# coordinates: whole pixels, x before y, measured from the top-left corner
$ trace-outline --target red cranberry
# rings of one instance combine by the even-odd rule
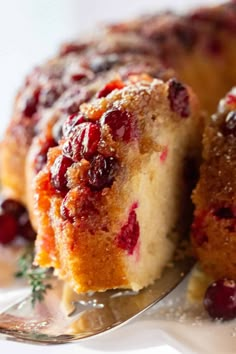
[[[114,54],[110,54],[106,56],[105,55],[101,56],[94,57],[91,62],[90,65],[91,68],[94,73],[98,73],[103,71],[107,71],[110,70],[113,66],[119,62],[119,58],[118,55]]]
[[[20,98],[20,108],[22,113],[27,117],[32,117],[33,115],[37,110],[37,108],[39,100],[39,96],[40,92],[39,88],[33,88],[29,87],[24,91],[22,96]]]
[[[120,139],[126,142],[128,142],[137,137],[137,125],[136,121],[132,115],[128,112],[126,111],[122,111],[118,109],[114,109],[107,112],[102,116],[100,122],[100,123],[102,127],[105,123],[106,124],[110,127],[112,136],[116,140]]]
[[[118,246],[124,250],[126,250],[130,255],[133,254],[136,245],[140,234],[140,229],[135,210],[137,207],[137,203],[135,203],[132,207],[129,213],[128,220],[122,227],[120,232],[117,237],[117,242]]]
[[[230,105],[236,105],[236,95],[234,94],[228,94],[226,98],[226,103]]]
[[[106,85],[105,86],[105,87],[98,92],[97,97],[100,98],[105,97],[114,90],[117,89],[122,89],[124,86],[123,82],[119,80],[115,80],[113,81],[112,81]]]
[[[79,81],[87,77],[87,76],[86,74],[81,72],[82,73],[73,73],[71,76],[72,81]]]
[[[186,87],[179,82],[175,79],[171,79],[169,82],[168,98],[170,103],[170,106],[171,110],[177,113],[182,117],[185,118],[189,116],[190,114],[189,100],[189,96]]]
[[[72,140],[67,141],[64,145],[63,149],[63,153],[68,156],[72,158],[74,161],[78,161],[84,158],[88,160],[96,153],[101,134],[99,126],[95,123],[87,122],[86,123],[82,123],[78,125],[71,138]]]
[[[16,217],[10,214],[5,213],[0,215],[0,244],[7,244],[13,241],[15,238],[17,234],[18,227]]]
[[[63,85],[59,82],[55,81],[50,81],[42,87],[41,90],[39,97],[39,103],[43,106],[48,108],[52,106],[56,100],[60,97],[64,90],[64,89]]]
[[[59,106],[64,113],[68,114],[72,114],[78,112],[82,103],[86,102],[90,99],[92,94],[85,89],[80,86],[77,85],[72,87],[61,97]]]
[[[83,43],[67,43],[63,44],[60,50],[60,55],[63,56],[67,55],[71,53],[78,53],[86,49],[87,48],[87,44]]]
[[[56,146],[56,141],[52,138],[45,140],[42,144],[40,148],[40,150],[37,154],[34,161],[34,167],[36,172],[38,173],[43,167],[46,163],[47,159],[47,153],[49,149],[50,148]]]
[[[210,285],[206,291],[204,299],[204,306],[209,315],[214,319],[219,319],[228,320],[232,319],[236,317],[236,284],[234,280],[220,279]]]
[[[27,211],[26,211],[19,217],[18,222],[18,231],[19,235],[29,241],[34,241],[36,236],[36,234],[32,227],[31,222],[30,224],[29,216]]]
[[[80,113],[76,113],[74,114],[69,116],[65,122],[63,126],[63,134],[65,137],[69,137],[70,133],[73,131],[74,127],[82,123],[85,123],[86,121],[86,120]]]
[[[65,156],[61,155],[62,156],[57,157],[53,164],[51,168],[51,182],[54,188],[58,191],[67,191],[67,180],[66,173],[68,168],[72,165],[73,161],[69,158]]]
[[[8,198],[10,199],[6,199],[2,200],[0,205],[2,213],[9,214],[10,214],[16,217],[20,217],[26,210],[24,206],[16,200],[12,199]]]
[[[106,158],[99,154],[95,157],[94,157],[91,163],[90,169],[88,171],[88,183],[89,187],[93,190],[101,190],[106,187],[110,187],[113,183],[116,170],[117,166],[117,162],[116,158],[112,157],[108,157]]]
[[[225,120],[225,121],[222,126],[222,131],[224,135],[231,135],[236,136],[236,111],[231,111],[233,112],[229,112]]]

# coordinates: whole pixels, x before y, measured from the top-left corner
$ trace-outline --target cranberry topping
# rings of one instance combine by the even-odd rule
[[[50,81],[42,87],[40,92],[39,99],[39,103],[43,106],[48,108],[52,106],[56,100],[60,97],[64,90],[64,88],[62,84],[61,83],[54,80],[55,81]]]
[[[231,135],[236,136],[236,111],[231,111],[233,112],[229,112],[225,120],[225,121],[222,126],[221,129],[224,135]]]
[[[96,210],[94,206],[94,196],[91,190],[87,187],[82,187],[84,188],[76,188],[76,191],[74,190],[68,193],[65,197],[62,202],[60,211],[63,218],[71,222],[75,222],[75,217],[80,218],[91,216],[95,211]],[[73,193],[75,193],[75,198],[73,197]]]
[[[0,217],[0,243],[3,244],[7,244],[13,241],[15,238],[17,234],[18,225],[17,224],[17,220],[13,215],[9,214],[1,214]]]
[[[208,238],[204,229],[204,226],[205,218],[207,214],[206,212],[203,212],[196,216],[192,225],[192,237],[198,246],[200,247],[206,242],[208,242]]]
[[[117,237],[117,241],[118,247],[119,247],[128,252],[128,254],[132,255],[134,251],[136,245],[140,234],[140,229],[135,210],[138,206],[137,203],[134,203],[130,210],[127,222],[123,225],[120,232]]]
[[[105,87],[98,92],[97,96],[98,98],[105,97],[114,90],[117,89],[122,89],[124,86],[123,82],[119,80],[115,80],[110,82],[105,86]]]
[[[106,157],[106,159],[103,155],[99,154],[98,155],[94,157],[91,163],[91,165],[88,171],[88,183],[89,187],[93,190],[101,190],[106,187],[110,187],[113,183],[116,170],[117,166],[117,159],[113,157]]]
[[[77,86],[74,86],[69,90],[61,97],[59,106],[64,113],[68,114],[72,114],[78,112],[81,104],[88,101],[91,97],[91,93],[89,92],[85,89],[80,86],[76,85]]]
[[[168,97],[170,104],[170,106],[171,110],[179,114],[181,117],[186,118],[190,115],[189,98],[189,96],[186,87],[175,79],[171,79],[169,82],[169,86]]]
[[[68,117],[63,126],[63,134],[65,137],[69,137],[70,133],[73,131],[74,127],[82,123],[85,123],[86,121],[86,120],[80,113],[76,113]]]
[[[100,127],[95,123],[89,122],[85,122],[87,123],[82,123],[78,125],[72,136],[72,140],[65,143],[63,147],[63,153],[67,156],[71,157],[75,161],[79,161],[83,158],[88,160],[96,153],[101,134],[100,131]]]
[[[222,54],[222,44],[219,39],[215,38],[217,39],[212,39],[207,43],[206,48],[207,52],[212,55],[214,56],[218,56]]]
[[[94,73],[98,73],[103,71],[107,71],[111,69],[113,65],[117,64],[119,62],[119,58],[118,55],[114,54],[110,54],[106,56],[97,56],[93,58],[90,64],[90,67]]]
[[[87,48],[87,44],[83,43],[66,43],[62,45],[60,49],[60,55],[63,56],[67,55],[71,53],[78,53],[86,49]]]
[[[20,103],[19,101],[21,112],[27,117],[32,117],[33,115],[37,110],[37,108],[39,100],[40,89],[38,88],[32,88],[30,87],[26,89],[23,94],[20,98]]]
[[[35,157],[34,164],[35,171],[38,173],[43,167],[46,163],[47,159],[47,153],[49,149],[50,148],[56,146],[56,142],[53,138],[49,138],[43,142],[42,143],[39,151]]]
[[[105,123],[106,124],[110,127],[112,136],[116,140],[120,139],[126,142],[128,142],[132,140],[138,136],[137,131],[137,123],[135,119],[130,113],[126,111],[122,111],[118,109],[113,109],[103,114],[100,121],[102,127]]]
[[[87,77],[87,76],[86,74],[81,72],[82,73],[73,73],[71,76],[72,81],[79,81]]]
[[[72,165],[73,161],[69,158],[65,156],[61,155],[62,156],[57,157],[53,164],[51,168],[51,183],[56,190],[61,192],[63,191],[67,191],[67,178],[66,173],[68,168]]]
[[[234,280],[220,279],[210,285],[206,291],[204,299],[204,306],[210,316],[214,319],[219,319],[228,320],[232,319],[236,317],[236,284]]]

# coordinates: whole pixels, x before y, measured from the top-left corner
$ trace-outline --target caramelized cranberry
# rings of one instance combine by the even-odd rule
[[[0,215],[0,244],[7,244],[13,241],[15,238],[17,234],[18,226],[17,222],[16,217],[10,214],[5,213]]]
[[[50,81],[42,87],[39,97],[39,102],[42,106],[47,107],[47,108],[52,106],[56,100],[60,97],[64,90],[64,88],[61,83],[54,80],[55,81]]]
[[[225,121],[222,126],[222,131],[224,135],[231,135],[236,136],[236,111],[229,112],[226,118]]]
[[[100,122],[100,123],[102,127],[105,123],[106,124],[110,127],[112,136],[116,140],[120,139],[126,141],[124,142],[128,142],[133,139],[137,137],[137,130],[136,121],[132,115],[129,112],[116,109],[107,112],[102,116]]]
[[[18,217],[24,213],[26,209],[25,208],[22,204],[15,200],[8,198],[10,199],[6,199],[2,200],[0,205],[2,213],[11,214],[14,216]]]
[[[137,207],[137,203],[135,203],[130,210],[127,222],[123,225],[119,234],[117,238],[117,243],[119,247],[127,251],[129,255],[133,254],[136,245],[139,237],[140,231],[140,229],[135,210]]]
[[[170,104],[170,106],[171,110],[177,113],[182,117],[184,118],[188,117],[190,113],[189,100],[189,96],[186,87],[179,82],[175,79],[171,79],[169,82],[169,88],[168,97]]]
[[[119,57],[115,54],[109,54],[111,55],[103,56],[98,56],[94,58],[93,59],[90,64],[90,66],[94,73],[98,73],[103,71],[107,71],[111,69],[113,66],[119,62]]]
[[[99,154],[95,157],[94,157],[91,163],[90,169],[88,171],[88,184],[91,189],[96,190],[101,190],[106,187],[110,187],[113,183],[116,170],[117,166],[117,162],[116,158],[112,157],[108,157],[106,158]]]
[[[98,92],[97,96],[98,98],[105,97],[114,90],[117,89],[122,89],[124,86],[123,82],[119,80],[115,80],[113,81],[112,81],[106,85],[105,86],[105,87]]]
[[[72,165],[73,161],[69,158],[65,156],[61,155],[62,156],[57,157],[53,164],[51,168],[51,182],[54,188],[58,191],[66,191],[67,189],[67,178],[66,173],[68,168]]]
[[[69,116],[65,122],[63,126],[63,135],[66,137],[68,137],[73,130],[75,126],[76,126],[87,121],[86,120],[80,113],[76,113],[74,114]]]
[[[39,100],[39,96],[40,92],[39,88],[33,88],[29,87],[29,89],[28,87],[20,98],[20,108],[22,113],[27,117],[32,117],[33,115],[37,110],[37,108]]]
[[[68,156],[72,158],[74,161],[78,161],[84,158],[88,160],[96,153],[101,134],[99,126],[95,123],[87,122],[79,124],[74,132],[72,137],[72,141],[66,142],[63,148],[63,153]]]
[[[50,138],[49,138],[43,142],[42,143],[39,151],[35,157],[34,164],[35,171],[38,173],[43,167],[46,163],[47,159],[47,153],[49,149],[50,148],[56,146],[56,143],[54,139]]]
[[[236,284],[234,280],[220,279],[209,286],[205,294],[204,301],[204,306],[210,316],[214,319],[219,319],[228,320],[232,319],[236,317]]]
[[[18,222],[18,231],[19,235],[29,241],[34,241],[36,236],[36,234],[32,227],[31,222],[30,224],[29,216],[27,211],[26,211],[19,217]]]
[[[76,85],[69,90],[61,97],[59,106],[64,113],[68,114],[72,114],[78,112],[81,104],[88,101],[91,97],[91,93],[89,92],[85,89],[80,86]]]

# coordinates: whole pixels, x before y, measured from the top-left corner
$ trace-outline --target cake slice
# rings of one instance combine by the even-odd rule
[[[223,98],[220,102],[218,111],[212,118],[205,130],[203,142],[204,147],[203,152],[203,163],[201,167],[200,179],[196,188],[193,194],[193,200],[196,207],[195,214],[195,218],[192,229],[192,243],[196,254],[205,272],[215,279],[222,278],[236,279],[236,265],[235,261],[236,243],[236,143],[236,87]]]
[[[199,159],[202,124],[197,101],[191,90],[174,79],[165,83],[146,75],[138,75],[125,81],[107,95],[87,104],[82,104],[78,113],[68,117],[63,127],[64,134],[59,146],[49,149],[47,164],[37,176],[34,183],[35,201],[35,215],[37,219],[38,231],[35,264],[44,267],[54,267],[56,275],[68,282],[76,292],[99,291],[114,288],[128,288],[136,290],[148,285],[161,275],[163,268],[171,259],[179,238],[183,237],[189,224],[190,192],[192,185],[192,175]]]

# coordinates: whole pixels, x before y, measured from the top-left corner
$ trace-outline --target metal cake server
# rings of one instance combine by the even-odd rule
[[[166,267],[162,277],[152,285],[137,292],[125,290],[114,290],[101,293],[94,293],[78,295],[69,290],[65,286],[62,282],[56,279],[53,280],[53,289],[49,290],[43,302],[38,304],[32,309],[30,297],[27,297],[10,307],[0,314],[0,334],[6,338],[27,342],[34,342],[38,344],[57,344],[77,341],[103,333],[118,327],[126,323],[139,315],[162,299],[174,289],[190,271],[194,263],[193,257],[185,256],[184,258],[174,261],[171,266]]]

